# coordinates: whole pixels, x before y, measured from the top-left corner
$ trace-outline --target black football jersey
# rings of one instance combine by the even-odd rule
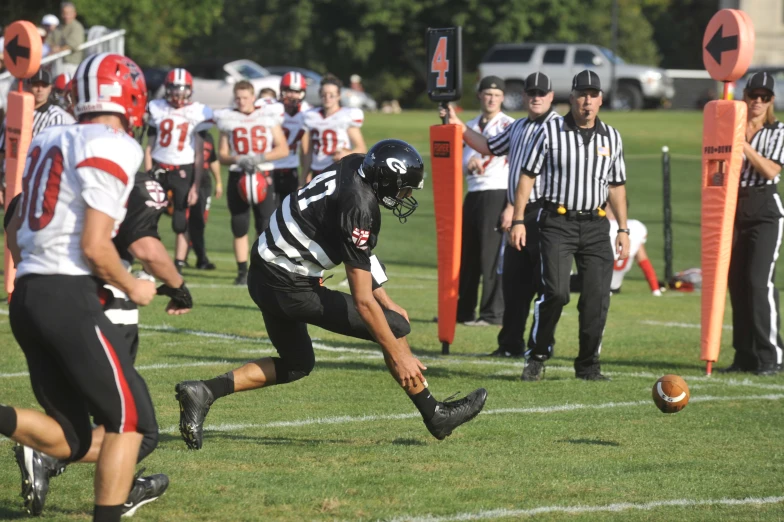
[[[152,237],[160,239],[158,232],[158,220],[167,207],[167,200],[165,192],[157,180],[147,173],[139,172],[136,177],[134,186],[129,196],[126,216],[119,228],[114,240],[114,244],[123,260],[132,262],[133,258],[127,248],[135,241],[144,237]]]
[[[372,253],[377,241],[381,226],[380,211],[377,199],[370,186],[358,172],[364,158],[364,154],[352,154],[330,166],[299,191],[286,197],[271,217],[269,227],[259,238],[258,253],[263,260],[284,269],[294,281],[322,277],[325,270],[330,269],[342,263],[373,273],[375,283],[380,284],[386,280],[381,265]]]

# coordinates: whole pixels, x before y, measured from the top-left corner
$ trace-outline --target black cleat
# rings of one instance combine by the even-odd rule
[[[439,440],[442,440],[449,436],[455,428],[471,420],[479,414],[484,406],[487,396],[487,392],[484,388],[480,388],[463,398],[455,401],[449,402],[449,398],[443,402],[438,402],[434,415],[430,421],[424,421],[425,425],[433,436]]]
[[[489,357],[510,358],[521,358],[525,355],[523,352],[515,353],[510,352],[505,350],[501,348],[499,348],[494,351],[486,355]]]
[[[585,374],[576,375],[577,378],[582,379],[588,381],[611,381],[610,377],[603,375],[598,369]]]
[[[137,509],[143,505],[158,499],[167,489],[169,484],[169,480],[167,476],[163,474],[157,474],[145,477],[140,477],[146,468],[142,468],[135,476],[127,501],[123,504],[122,517],[130,517],[134,515]]]
[[[544,376],[544,363],[536,359],[530,358],[526,363],[524,370],[521,377],[521,380],[529,382],[533,382],[542,380]]]
[[[24,507],[30,514],[37,516],[42,513],[49,488],[49,479],[62,473],[65,469],[65,464],[53,457],[46,455],[31,448],[17,444],[13,448],[17,464],[21,472],[22,480],[21,495]]]
[[[216,269],[216,265],[209,261],[205,261],[197,264],[196,267],[199,270],[214,270]]]
[[[202,381],[182,381],[175,386],[176,396],[180,406],[180,420],[179,425],[181,436],[190,449],[198,450],[202,448],[203,423],[214,400],[211,392]]]
[[[240,272],[235,279],[234,284],[234,285],[239,286],[243,286],[247,285],[247,280],[248,276],[247,272]]]

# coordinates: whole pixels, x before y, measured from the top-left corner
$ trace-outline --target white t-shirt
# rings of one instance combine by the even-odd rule
[[[214,126],[213,112],[210,108],[198,102],[194,102],[180,108],[173,107],[164,99],[158,99],[148,102],[148,124],[157,131],[152,150],[152,157],[156,162],[171,165],[184,165],[193,164],[195,160],[195,134]]]
[[[618,228],[617,220],[609,220],[610,224],[610,240],[614,253],[615,261],[613,267],[613,271],[611,287],[613,291],[620,289],[625,275],[629,272],[634,264],[634,259],[642,245],[646,243],[647,239],[647,228],[640,221],[632,219],[627,219],[627,225],[630,231],[629,237],[630,243],[630,249],[629,256],[624,260],[619,260],[617,251],[615,253],[615,241]]]
[[[251,154],[255,155],[269,152],[274,148],[272,128],[283,124],[284,116],[283,105],[279,103],[263,104],[248,115],[236,109],[222,109],[215,113],[218,129],[228,136],[231,155],[235,156]],[[239,168],[232,165],[229,170],[239,170]]]
[[[362,109],[343,107],[330,116],[325,116],[322,108],[314,108],[304,113],[304,128],[310,133],[313,155],[311,170],[320,171],[326,168],[334,162],[333,155],[339,150],[353,148],[347,132],[350,127],[360,128],[364,120],[364,114]]]
[[[463,171],[466,178],[468,192],[491,190],[506,190],[508,186],[509,171],[507,155],[499,156],[492,155],[488,156],[483,156],[465,144],[463,156]],[[484,129],[480,129],[479,123],[482,118],[481,114],[467,123],[467,127],[489,138],[495,136],[503,132],[515,120],[502,112],[499,112],[493,119],[488,122]],[[475,157],[479,157],[484,169],[483,174],[475,174],[467,170],[468,161]]]
[[[135,176],[142,163],[143,152],[139,144],[124,132],[99,123],[49,127],[38,134],[31,143],[26,162],[22,190],[23,195],[18,207],[22,221],[17,237],[22,259],[17,272],[18,277],[28,274],[90,275],[91,271],[82,251],[81,240],[87,206],[99,211],[115,219],[115,233],[125,216],[127,199],[134,185]]]

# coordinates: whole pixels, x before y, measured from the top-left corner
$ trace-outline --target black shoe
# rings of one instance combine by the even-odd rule
[[[17,444],[13,449],[18,467],[22,476],[22,485],[21,492],[24,508],[31,514],[37,516],[42,513],[49,488],[49,479],[62,473],[65,469],[65,464],[53,457],[46,455],[31,448]]]
[[[576,375],[577,379],[582,379],[588,381],[611,381],[611,378],[602,374],[597,368],[596,370],[583,374]]]
[[[734,362],[732,365],[726,368],[720,369],[719,368],[718,373],[748,373],[754,371],[749,369],[744,368]]]
[[[533,382],[542,380],[544,376],[544,363],[536,359],[530,358],[526,363],[524,370],[521,377],[521,380],[529,382]]]
[[[181,435],[189,449],[199,450],[202,446],[203,423],[214,400],[211,392],[202,381],[184,381],[177,384],[175,389],[180,408],[180,418],[179,427]]]
[[[778,375],[779,369],[779,365],[773,365],[768,367],[762,368],[754,373],[758,376],[774,376]]]
[[[523,352],[517,353],[513,353],[505,350],[501,348],[499,348],[492,352],[486,355],[489,357],[512,358],[521,358],[524,356]]]
[[[247,285],[247,279],[248,277],[247,272],[240,272],[235,279],[234,284],[235,285],[239,286],[243,286]]]
[[[424,421],[427,428],[433,436],[439,440],[442,440],[451,434],[454,429],[463,424],[471,420],[479,414],[485,403],[487,396],[487,392],[484,388],[480,388],[461,399],[455,401],[449,402],[452,397],[447,398],[444,402],[438,402],[434,415],[429,421]]]
[[[216,269],[216,265],[211,262],[207,260],[202,262],[197,263],[196,268],[199,270],[214,270]]]
[[[129,517],[133,516],[138,508],[143,505],[158,499],[167,489],[169,484],[169,480],[167,476],[163,474],[158,474],[145,477],[140,476],[144,472],[145,468],[142,468],[136,475],[130,492],[127,501],[123,504],[122,517]]]

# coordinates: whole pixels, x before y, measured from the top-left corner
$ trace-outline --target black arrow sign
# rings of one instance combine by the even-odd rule
[[[30,47],[24,47],[19,45],[18,40],[19,36],[17,34],[12,40],[5,45],[5,49],[14,65],[18,64],[17,63],[17,58],[22,57],[20,58],[30,59]]]
[[[713,36],[708,43],[705,48],[707,51],[718,64],[721,65],[722,53],[724,52],[738,49],[738,35],[723,37],[723,24]]]

